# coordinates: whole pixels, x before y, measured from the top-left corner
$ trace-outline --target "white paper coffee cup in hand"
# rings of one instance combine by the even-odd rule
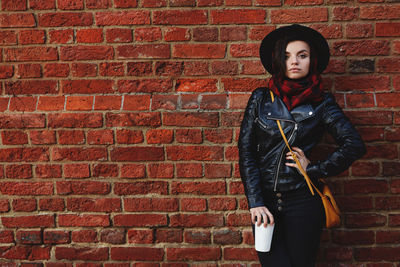
[[[263,224],[260,224],[258,227],[256,221],[255,228],[255,249],[260,252],[268,252],[270,251],[272,238],[275,224],[268,224],[265,228]]]

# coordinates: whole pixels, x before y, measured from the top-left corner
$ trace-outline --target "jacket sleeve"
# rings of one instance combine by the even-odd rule
[[[316,179],[326,177],[337,175],[346,170],[356,160],[360,158],[366,153],[366,149],[364,143],[359,134],[338,105],[334,99],[333,95],[328,94],[323,113],[323,120],[327,130],[335,140],[338,147],[326,160],[309,164],[306,171],[310,178]]]
[[[260,172],[255,159],[257,143],[254,134],[254,123],[257,113],[257,103],[261,96],[261,90],[256,89],[252,94],[248,102],[241,125],[238,143],[239,153],[239,166],[241,177],[248,203],[249,208],[252,208],[265,205],[262,195]]]

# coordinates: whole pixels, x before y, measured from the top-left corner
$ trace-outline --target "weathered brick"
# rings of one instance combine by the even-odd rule
[[[139,261],[162,261],[162,260],[164,256],[164,250],[161,248],[139,247],[112,247],[110,251],[110,255],[112,260]]]
[[[55,258],[58,260],[82,260],[97,261],[101,261],[108,260],[109,256],[109,248],[105,247],[93,248],[82,248],[60,247],[56,247],[55,252]]]
[[[220,248],[198,247],[200,248],[167,248],[166,251],[167,255],[166,255],[168,260],[180,260],[184,261],[197,260],[215,260],[215,261],[221,258],[222,253]]]
[[[114,190],[115,194],[120,195],[136,195],[134,194],[140,195],[152,193],[166,195],[168,192],[168,183],[159,181],[149,182],[145,181],[147,182],[139,182],[119,183],[115,183],[114,186]]]
[[[110,220],[109,215],[80,215],[66,214],[62,214],[58,216],[58,225],[62,227],[106,227],[110,225]]]

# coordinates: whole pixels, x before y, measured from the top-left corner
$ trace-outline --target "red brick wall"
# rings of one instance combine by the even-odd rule
[[[236,144],[241,117],[250,91],[265,84],[268,77],[258,61],[258,45],[263,36],[280,25],[297,22],[312,26],[323,33],[331,44],[332,60],[324,78],[326,90],[334,92],[339,103],[357,126],[368,146],[368,153],[345,173],[331,179],[343,212],[343,225],[339,228],[324,232],[319,259],[321,266],[399,266],[400,256],[400,183],[399,174],[400,108],[400,4],[389,0],[132,0],[1,0],[0,29],[0,120],[1,136],[0,159],[0,266],[135,266],[139,267],[206,266],[257,266],[246,203],[238,172]],[[316,154],[321,155],[329,151],[331,141],[329,137]]]

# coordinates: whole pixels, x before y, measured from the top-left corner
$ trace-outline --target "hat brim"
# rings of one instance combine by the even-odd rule
[[[264,67],[270,74],[274,74],[274,71],[272,67],[272,52],[274,51],[276,42],[280,39],[284,38],[287,36],[299,36],[299,40],[305,40],[313,44],[316,51],[318,61],[317,70],[321,74],[326,68],[329,62],[330,54],[329,46],[325,38],[317,31],[311,28],[297,24],[293,24],[293,25],[281,27],[271,32],[262,40],[260,48],[260,58],[261,62]]]

